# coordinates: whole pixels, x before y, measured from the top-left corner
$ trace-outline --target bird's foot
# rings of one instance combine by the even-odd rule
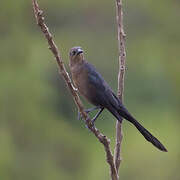
[[[92,119],[91,121],[85,124],[85,126],[91,133],[93,127],[94,130],[95,126],[94,121]]]
[[[80,112],[78,110],[78,114],[77,118],[79,121],[82,117]]]
[[[91,131],[87,124],[85,124],[85,126],[89,131],[90,133]]]
[[[92,126],[95,127],[95,122],[96,118],[93,118],[91,121]]]
[[[99,108],[100,107],[95,107],[87,109],[84,110],[87,114]],[[80,120],[82,117],[81,113],[78,111],[78,115],[77,119]]]
[[[82,116],[80,112],[78,110],[78,115],[77,119],[80,120],[82,119]],[[86,112],[86,109],[85,112],[87,113],[89,112]]]

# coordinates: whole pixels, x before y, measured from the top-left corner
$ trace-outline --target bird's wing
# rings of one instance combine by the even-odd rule
[[[106,106],[111,104],[114,108],[119,109],[119,108],[121,104],[120,100],[118,99],[114,93],[111,88],[103,78],[99,72],[96,69],[93,65],[87,62],[86,65],[87,70],[88,68],[88,83],[96,89],[96,94],[97,100],[102,105],[106,107]]]
[[[121,101],[120,101],[114,93],[111,88],[109,88],[106,93],[107,94],[106,97],[107,95],[107,100],[115,109],[119,109],[122,105]]]
[[[106,89],[105,82],[105,81],[101,75],[92,64],[88,63],[86,63],[86,66],[88,70],[88,80],[89,84],[93,85],[97,90],[104,91]]]
[[[86,69],[87,73],[87,84],[89,92],[90,99],[94,102],[94,104],[103,106],[105,107],[107,103],[106,100],[106,91],[109,87],[103,78],[100,73],[98,73],[95,67],[91,64],[87,62],[86,61],[84,68]]]

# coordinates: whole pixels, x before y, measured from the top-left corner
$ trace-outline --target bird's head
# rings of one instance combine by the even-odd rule
[[[84,59],[83,51],[81,47],[75,47],[71,48],[69,53],[70,59],[70,65],[73,65],[81,63]]]

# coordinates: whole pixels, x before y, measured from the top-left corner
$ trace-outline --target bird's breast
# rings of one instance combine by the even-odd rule
[[[88,74],[88,70],[85,68],[81,67],[78,67],[71,69],[72,77],[74,83],[81,95],[82,95],[91,103],[95,105],[97,105],[95,101],[96,97],[96,90],[94,86],[89,82]]]

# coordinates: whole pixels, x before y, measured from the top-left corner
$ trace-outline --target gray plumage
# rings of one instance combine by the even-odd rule
[[[94,105],[104,109],[105,108],[109,111],[115,116],[117,120],[121,121],[121,116],[133,124],[145,138],[146,140],[150,142],[156,147],[162,151],[167,151],[165,147],[161,144],[159,140],[156,138],[137,121],[128,111],[114,93],[110,87],[93,65],[89,63],[84,59],[83,50],[79,47],[75,47],[70,50],[70,67],[73,80],[73,81],[75,85],[78,89],[81,95],[83,95],[88,101]]]

